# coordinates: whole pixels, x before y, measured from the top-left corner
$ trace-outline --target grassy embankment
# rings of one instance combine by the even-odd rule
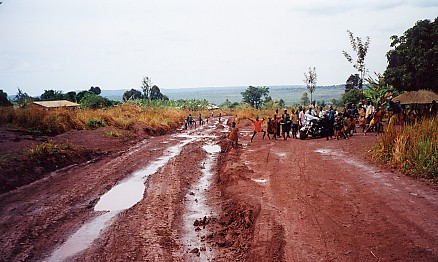
[[[373,158],[382,161],[400,169],[404,173],[416,177],[420,177],[432,179],[438,183],[438,118],[432,119],[426,119],[412,125],[406,125],[403,127],[395,129],[391,132],[386,132],[378,142],[372,147],[372,154]]]
[[[37,133],[47,135],[55,135],[63,133],[70,130],[95,129],[99,127],[108,126],[114,127],[123,130],[131,130],[135,123],[141,124],[147,129],[156,131],[161,130],[167,131],[176,127],[184,119],[185,111],[172,108],[143,108],[135,105],[125,104],[114,108],[93,110],[80,110],[75,112],[64,110],[59,110],[47,111],[43,109],[29,107],[27,108],[0,108],[0,125],[5,125],[9,124],[15,126]]]

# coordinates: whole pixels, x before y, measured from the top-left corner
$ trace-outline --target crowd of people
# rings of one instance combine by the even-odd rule
[[[332,139],[347,139],[357,132],[357,128],[362,128],[362,132],[366,135],[368,132],[383,133],[384,131],[383,119],[387,118],[389,124],[385,125],[387,130],[393,129],[395,125],[413,124],[421,118],[436,116],[438,109],[435,101],[431,104],[427,106],[410,105],[412,106],[401,105],[399,101],[392,101],[390,96],[384,108],[382,105],[374,105],[370,100],[367,103],[351,104],[339,111],[335,110],[331,105],[327,108],[311,106],[307,107],[300,106],[296,109],[292,108],[289,115],[287,108],[280,114],[277,108],[274,114],[266,119],[261,119],[257,116],[253,119],[249,119],[253,124],[254,130],[250,140],[252,142],[257,133],[262,133],[262,140],[267,135],[268,139],[274,139],[281,138],[284,140],[298,138],[304,134],[310,133],[312,137],[325,137],[327,140]],[[267,128],[265,132],[262,124],[267,120]],[[237,136],[233,133],[233,140]],[[236,125],[235,120],[232,126]]]
[[[387,118],[386,130],[391,130],[396,125],[414,124],[420,119],[427,117],[435,117],[438,112],[437,102],[433,101],[432,104],[424,105],[401,105],[399,101],[392,101],[390,96],[386,102],[386,106],[378,105],[374,105],[370,100],[366,103],[351,104],[341,110],[337,110],[330,106],[324,108],[315,106],[292,108],[290,114],[286,108],[281,114],[277,108],[271,116],[261,119],[257,116],[253,119],[248,118],[252,123],[254,128],[250,140],[252,142],[257,133],[262,133],[262,140],[267,135],[268,139],[304,139],[309,135],[313,137],[322,137],[328,139],[349,139],[360,127],[365,135],[369,132],[384,133],[384,128],[383,121]],[[201,126],[208,122],[209,117],[203,118],[200,113],[195,119],[190,113],[185,121],[185,128],[196,128],[197,125]],[[239,134],[238,128],[239,118],[235,115],[230,126],[230,133],[228,137],[232,143],[233,147],[237,147]],[[220,112],[218,115],[220,121],[222,116]]]

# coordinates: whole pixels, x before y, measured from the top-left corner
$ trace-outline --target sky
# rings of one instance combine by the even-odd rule
[[[438,13],[438,0],[308,0],[304,1],[290,0],[150,0],[122,1],[96,0],[2,0],[0,7],[0,88],[9,95],[17,94],[17,87],[32,96],[39,96],[46,90],[74,91],[87,90],[93,85],[107,90],[140,88],[143,77],[150,77],[153,83],[162,88],[243,86],[302,85],[305,73],[309,67],[315,67],[318,75],[317,85],[330,85],[343,84],[355,70],[342,54],[343,49],[355,57],[349,41],[347,30],[364,40],[368,36],[372,39],[365,62],[370,75],[374,77],[374,72],[383,73],[387,65],[386,52],[390,50],[390,36],[402,34],[419,20],[427,19],[434,20]]]

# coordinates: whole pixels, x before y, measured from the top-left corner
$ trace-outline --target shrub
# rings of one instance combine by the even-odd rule
[[[89,118],[87,122],[87,126],[92,129],[95,129],[100,127],[104,127],[105,125],[105,124],[102,120],[95,118]]]
[[[73,150],[74,148],[70,143],[62,144],[57,144],[55,143],[51,140],[48,141],[43,143],[35,146],[32,146],[28,151],[28,155],[31,159],[35,159],[46,158],[58,153],[62,153],[64,151],[69,150]]]

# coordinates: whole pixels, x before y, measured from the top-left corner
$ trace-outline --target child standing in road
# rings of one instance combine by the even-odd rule
[[[267,131],[269,140],[270,138],[270,134],[272,134],[274,139],[277,140],[276,136],[277,130],[277,126],[276,115],[274,115],[274,119],[273,121],[271,117],[268,118],[268,124]]]
[[[252,142],[254,137],[256,133],[263,132],[263,141],[266,134],[266,130],[265,132],[262,127],[262,122],[266,119],[259,120],[259,118],[260,117],[256,116],[255,120],[251,119],[248,119],[253,122],[254,128],[254,132],[251,138],[250,142]]]
[[[229,139],[232,143],[233,148],[237,148],[238,146],[238,127],[236,126],[236,122],[232,122],[230,130]]]

